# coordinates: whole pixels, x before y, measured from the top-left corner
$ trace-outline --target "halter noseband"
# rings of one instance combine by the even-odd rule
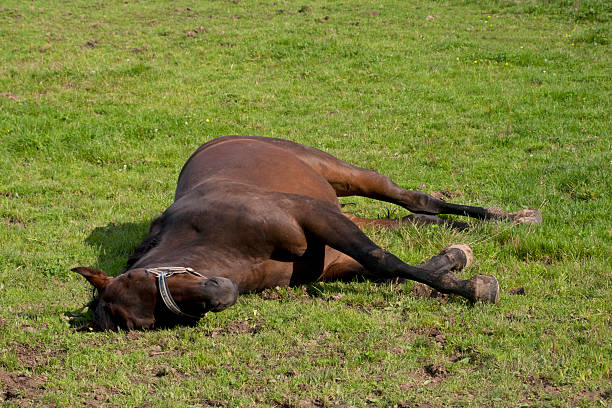
[[[188,314],[180,310],[180,309],[172,297],[167,282],[167,278],[176,274],[181,274],[188,273],[199,277],[206,278],[206,277],[196,272],[192,268],[186,267],[157,267],[155,268],[146,268],[145,271],[156,276],[158,281],[159,292],[164,303],[169,310],[176,314],[176,315],[193,319],[200,319],[204,315],[198,316]]]

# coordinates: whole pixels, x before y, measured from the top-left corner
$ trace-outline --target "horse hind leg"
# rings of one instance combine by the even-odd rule
[[[498,208],[492,207],[487,208],[449,203],[422,192],[401,188],[388,177],[377,172],[355,166],[341,160],[327,153],[311,147],[299,145],[291,142],[287,142],[283,144],[325,178],[334,189],[338,197],[351,196],[357,195],[388,202],[398,205],[416,214],[423,215],[451,214],[465,216],[483,220],[505,219],[520,223],[542,223],[542,218],[539,210],[529,209],[523,210],[513,213],[508,213]],[[410,220],[418,224],[440,224],[439,220],[423,217],[415,217]]]
[[[542,218],[540,212],[534,209],[525,209],[511,214],[495,207],[488,208],[450,203],[422,192],[401,188],[388,177],[373,171],[352,166],[344,175],[349,182],[342,183],[338,181],[339,175],[344,173],[335,172],[336,181],[332,183],[338,196],[358,195],[392,203],[400,206],[414,213],[414,216],[406,219],[418,225],[427,224],[447,224],[453,227],[464,228],[468,225],[463,223],[456,225],[433,216],[440,214],[449,214],[467,216],[482,220],[509,220],[519,223],[542,223]]]

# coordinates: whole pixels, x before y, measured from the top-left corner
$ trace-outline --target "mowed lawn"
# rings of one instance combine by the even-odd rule
[[[392,1],[78,1],[62,2],[2,0],[0,12],[0,405],[10,407],[142,406],[285,407],[524,407],[609,406],[612,402],[612,167],[610,3],[604,0]],[[69,268],[86,264],[117,275],[154,218],[171,204],[180,166],[201,143],[226,133],[280,137],[321,148],[349,162],[385,173],[402,186],[431,193],[457,203],[501,207],[509,212],[533,207],[543,211],[543,225],[486,224],[461,232],[432,227],[367,232],[377,243],[409,263],[421,263],[453,242],[471,243],[477,261],[461,275],[494,274],[502,290],[498,304],[471,304],[459,297],[432,297],[412,284],[332,283],[270,290],[241,297],[234,307],[202,319],[197,326],[147,332],[96,332],[76,330],[91,318],[86,306],[92,295],[89,284]],[[392,205],[359,198],[343,198],[347,211],[366,217],[401,217],[407,212]]]

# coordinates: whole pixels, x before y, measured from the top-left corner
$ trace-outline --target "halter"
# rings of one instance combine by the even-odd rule
[[[155,268],[146,268],[145,271],[156,276],[158,281],[159,292],[164,303],[169,310],[176,314],[176,315],[193,319],[200,319],[204,315],[198,316],[188,314],[180,310],[180,309],[172,297],[167,282],[167,278],[176,274],[181,274],[188,273],[199,277],[206,278],[206,277],[196,272],[192,268],[186,267],[157,267]]]

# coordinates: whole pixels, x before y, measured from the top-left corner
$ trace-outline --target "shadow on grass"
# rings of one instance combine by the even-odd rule
[[[97,258],[92,267],[99,269],[103,271],[110,276],[115,276],[125,271],[126,262],[128,258],[144,238],[148,231],[150,225],[150,221],[119,223],[112,222],[103,227],[96,227],[85,240],[86,244],[97,250]],[[69,317],[69,323],[72,328],[78,331],[87,331],[92,330],[92,321],[93,315],[88,303],[77,309],[66,310],[63,314]],[[91,291],[91,299],[95,298],[95,290]]]
[[[103,227],[98,227],[94,229],[86,239],[85,242],[98,250],[97,259],[93,267],[100,269],[109,275],[115,276],[125,271],[126,261],[147,234],[151,221],[138,222],[116,223],[112,222]]]

